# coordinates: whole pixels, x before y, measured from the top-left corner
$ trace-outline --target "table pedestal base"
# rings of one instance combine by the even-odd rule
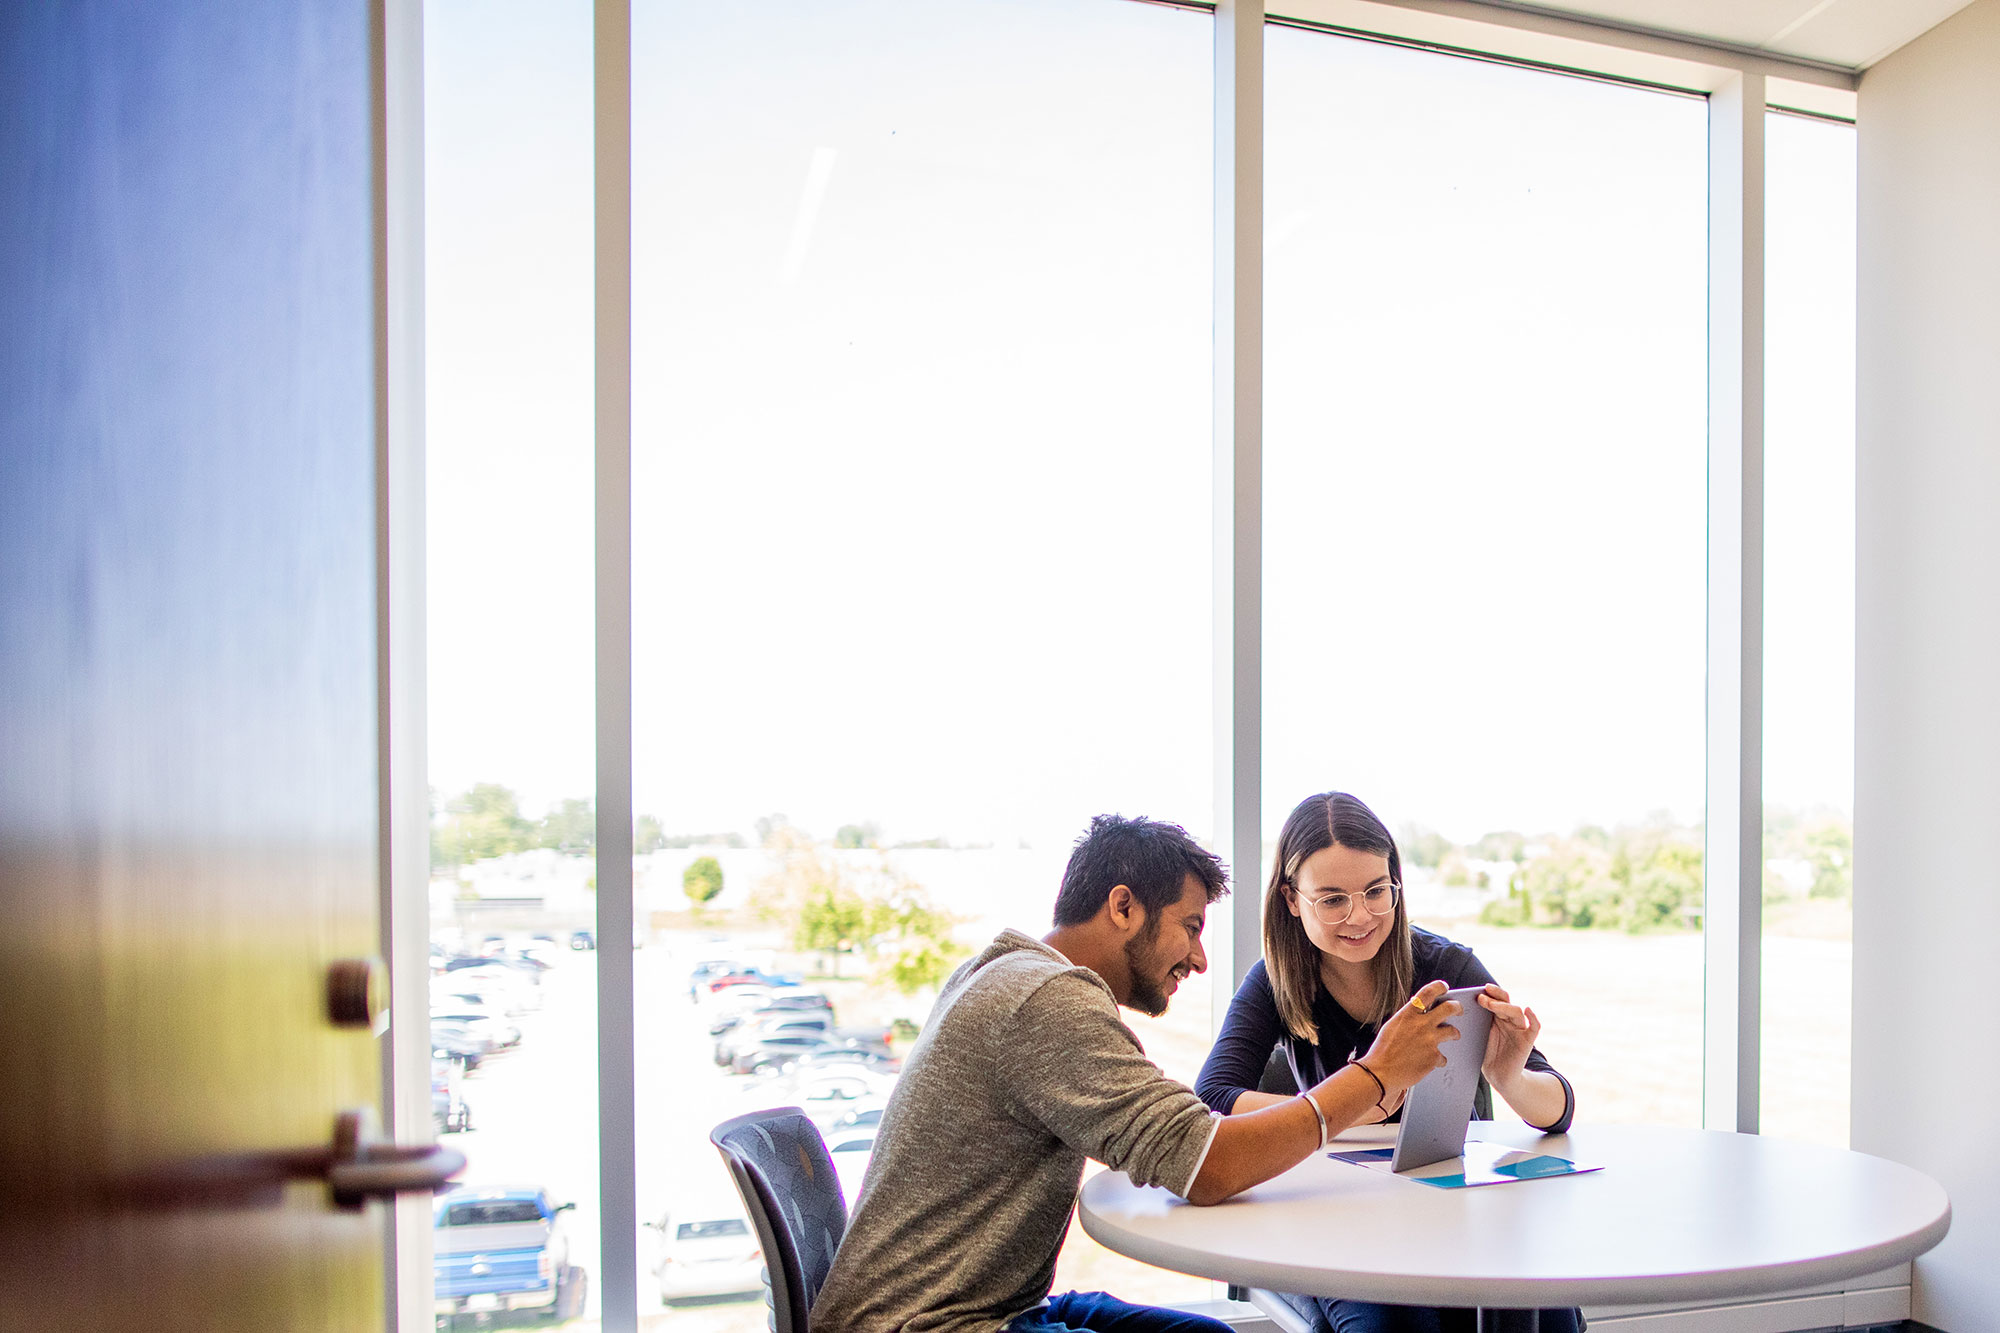
[[[1477,1311],[1476,1322],[1478,1333],[1540,1333],[1539,1310],[1504,1310],[1483,1308]]]

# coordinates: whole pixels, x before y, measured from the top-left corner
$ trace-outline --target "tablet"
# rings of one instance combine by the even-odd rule
[[[1458,1001],[1463,1011],[1449,1022],[1463,1034],[1458,1040],[1443,1042],[1439,1048],[1447,1061],[1414,1086],[1405,1098],[1397,1140],[1391,1162],[1391,1171],[1401,1172],[1462,1156],[1492,1021],[1491,1013],[1475,1001],[1484,986],[1450,990],[1444,998]]]

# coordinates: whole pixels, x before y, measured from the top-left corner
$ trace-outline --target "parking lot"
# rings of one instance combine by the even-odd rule
[[[1545,1018],[1544,1047],[1578,1086],[1581,1116],[1599,1122],[1694,1123],[1698,1120],[1701,944],[1696,935],[1629,936],[1606,932],[1496,930],[1455,921],[1447,929],[1476,948],[1501,978]],[[520,1048],[487,1061],[462,1084],[473,1128],[450,1139],[467,1153],[471,1183],[540,1186],[577,1207],[566,1217],[576,1259],[590,1271],[590,1300],[575,1328],[594,1327],[598,1305],[595,992],[596,954],[562,949],[542,976],[539,1008],[519,1015]],[[780,1082],[726,1074],[715,1065],[707,1018],[688,998],[689,968],[701,958],[735,950],[795,970],[806,960],[771,953],[776,939],[740,933],[725,943],[704,932],[656,932],[634,958],[638,1032],[638,1193],[641,1218],[654,1222],[735,1211],[735,1196],[706,1134],[733,1113],[793,1101],[795,1091]],[[1766,1131],[1832,1143],[1846,1140],[1847,940],[1773,934],[1766,939]],[[1208,1300],[1209,1283],[1144,1267],[1100,1250],[1073,1228],[1057,1278],[1057,1288],[1107,1288],[1136,1300]],[[639,1235],[643,1327],[686,1333],[754,1333],[765,1326],[759,1297],[665,1306],[659,1296],[660,1230],[647,1226]],[[1161,1020],[1126,1015],[1152,1057],[1174,1076],[1191,1081],[1209,1043],[1209,977],[1194,977]],[[850,979],[807,980],[830,996],[841,1024],[881,1022],[911,1003]]]
[[[799,1089],[793,1081],[728,1074],[714,1064],[709,1012],[698,1012],[688,993],[688,970],[697,955],[713,955],[719,945],[704,935],[666,938],[634,953],[638,1021],[639,1203],[644,1226],[639,1237],[643,1309],[689,1333],[751,1332],[764,1326],[761,1299],[754,1291],[737,1299],[695,1298],[670,1309],[661,1302],[657,1269],[667,1233],[679,1237],[685,1224],[741,1215],[734,1191],[706,1134],[729,1114],[797,1100]],[[576,1207],[563,1218],[574,1257],[591,1273],[591,1288],[581,1328],[594,1325],[599,1305],[598,1170],[596,1147],[596,953],[564,949],[543,954],[553,964],[540,977],[540,1006],[511,1017],[522,1033],[519,1048],[485,1058],[460,1084],[472,1127],[447,1138],[468,1156],[468,1186],[539,1186]],[[843,1175],[857,1178],[866,1154],[843,1154]],[[834,994],[851,999],[859,983],[832,983]],[[731,944],[754,953],[764,942],[751,937]]]

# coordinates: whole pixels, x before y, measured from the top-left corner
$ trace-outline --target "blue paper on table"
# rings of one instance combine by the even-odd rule
[[[1467,1141],[1464,1156],[1401,1173],[1389,1172],[1393,1149],[1377,1149],[1329,1153],[1335,1159],[1438,1188],[1465,1188],[1591,1172],[1603,1168],[1535,1151],[1510,1148],[1503,1144]]]

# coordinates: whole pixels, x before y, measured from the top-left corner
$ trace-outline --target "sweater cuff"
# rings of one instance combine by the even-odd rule
[[[1209,1134],[1180,1194],[1183,1199],[1189,1198],[1224,1117],[1221,1113],[1211,1111]]]

